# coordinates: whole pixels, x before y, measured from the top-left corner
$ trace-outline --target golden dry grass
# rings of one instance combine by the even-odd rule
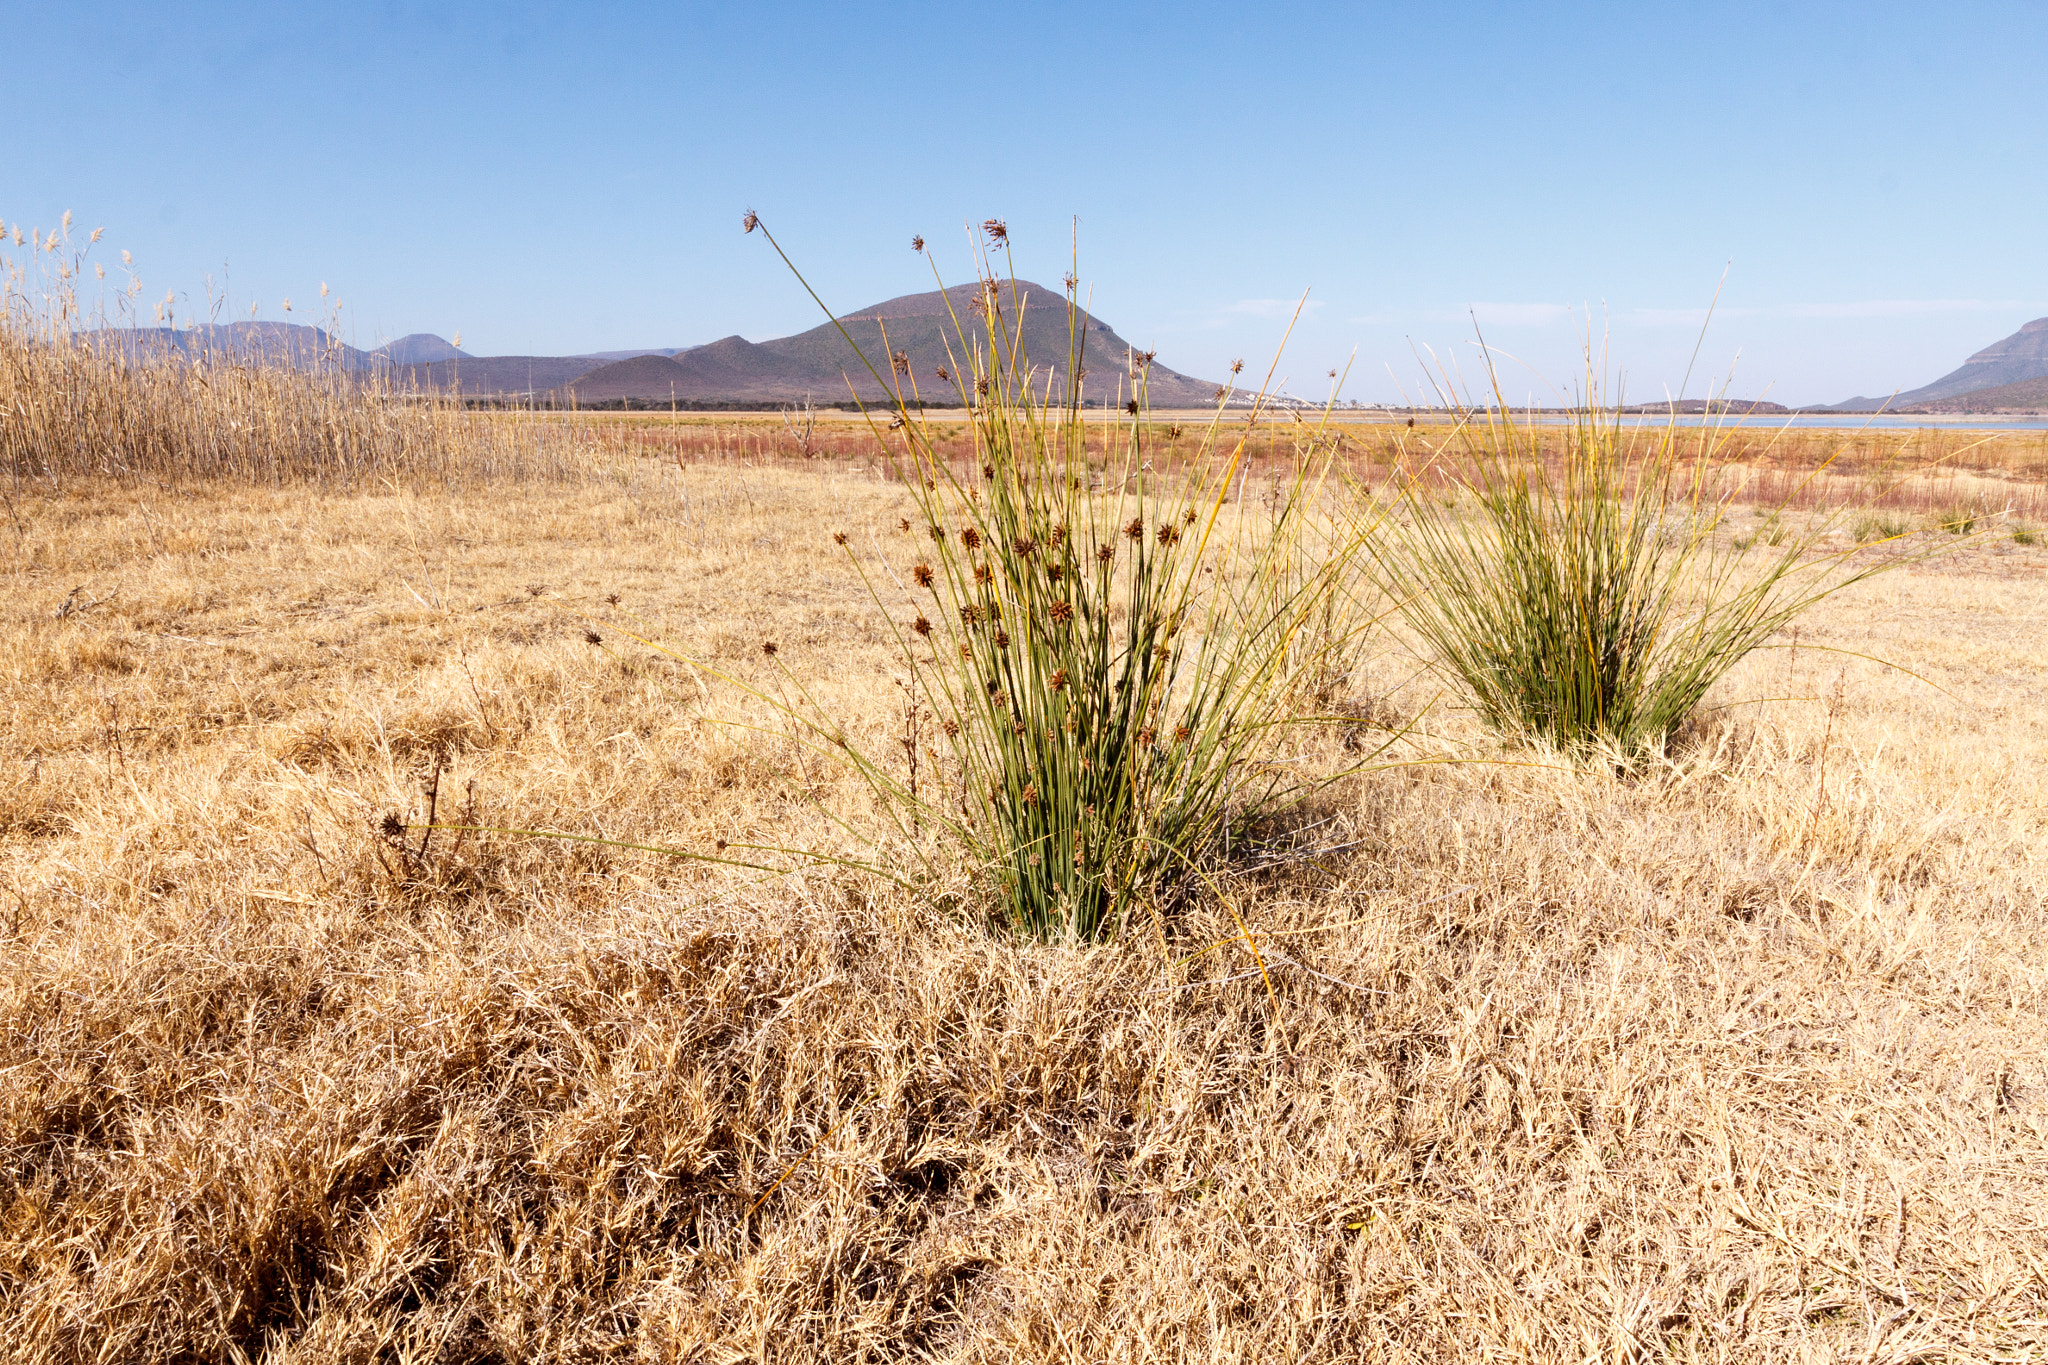
[[[903,495],[871,472],[824,460],[793,468],[715,463],[435,493],[67,482],[17,492],[0,577],[0,863],[4,876],[0,1340],[16,1360],[1470,1360],[2038,1359],[2048,1348],[2048,669],[2048,553],[2001,541],[1860,585],[1736,672],[1716,712],[1670,766],[1627,780],[1544,761],[1413,767],[1354,778],[1225,882],[1263,941],[1270,988],[1217,902],[1106,947],[1037,947],[992,936],[923,895],[832,872],[773,879],[591,844],[444,833],[400,848],[378,831],[387,812],[421,820],[437,768],[440,817],[711,850],[717,839],[831,846],[839,837],[797,789],[857,818],[862,788],[796,768],[793,747],[705,723],[736,708],[600,626],[612,594],[676,639],[750,670],[764,638],[880,751],[901,721],[886,645],[827,532],[888,535]],[[1406,752],[1498,755],[1387,640],[1351,687],[1362,724],[1416,722]],[[1883,655],[1924,681],[1826,649]]]

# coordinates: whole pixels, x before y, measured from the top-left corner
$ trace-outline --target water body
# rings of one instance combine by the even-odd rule
[[[1868,414],[1730,414],[1720,416],[1649,414],[1623,414],[1619,421],[1631,426],[1662,426],[1675,423],[1679,427],[1721,426],[1756,431],[1791,429],[1852,430],[1867,429],[1910,429],[1964,431],[2048,431],[2048,416],[1999,417]],[[1408,413],[1339,412],[1336,419],[1348,422],[1400,423],[1407,421]],[[1563,425],[1572,420],[1562,413],[1513,414],[1516,424]],[[1447,414],[1416,412],[1417,422],[1440,426],[1450,420]],[[1483,414],[1473,419],[1484,424]]]

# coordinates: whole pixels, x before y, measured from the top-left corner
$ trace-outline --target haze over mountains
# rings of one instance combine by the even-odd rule
[[[971,338],[980,335],[978,284],[887,299],[796,335],[755,343],[735,335],[705,345],[606,351],[567,356],[473,356],[434,334],[416,333],[367,351],[352,347],[312,325],[253,321],[180,327],[109,329],[92,335],[134,357],[224,355],[243,362],[336,366],[349,373],[381,374],[399,386],[547,402],[822,403],[883,398],[895,351],[904,354],[911,369],[906,384],[929,402],[959,402],[957,381],[939,379],[939,371],[962,369],[955,324]],[[1999,413],[2048,410],[2048,318],[2041,318],[1972,355],[1951,374],[1888,399],[1863,397],[1802,409],[1809,412]],[[1038,361],[1036,384],[1060,383],[1070,341],[1065,294],[1023,281],[1005,287],[1000,307],[1013,332],[1020,322],[1025,353]],[[1100,319],[1078,309],[1085,393],[1096,402],[1118,403],[1130,393],[1128,358],[1136,348]],[[1156,408],[1207,406],[1217,386],[1152,362],[1148,378],[1150,402]],[[1782,411],[1774,403],[1755,410]]]

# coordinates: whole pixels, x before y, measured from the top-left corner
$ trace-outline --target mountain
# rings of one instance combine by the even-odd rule
[[[392,383],[400,389],[457,390],[471,396],[538,396],[547,394],[608,363],[596,356],[510,356],[468,357],[400,366],[392,370]]]
[[[2031,413],[2048,411],[2048,376],[1972,391],[1955,397],[1922,402],[1915,405],[1915,411],[1933,413]]]
[[[393,365],[407,365],[465,358],[469,355],[438,335],[416,332],[371,351],[371,355]]]
[[[1859,397],[1816,409],[1821,411],[1866,412],[1923,406],[1968,394],[2048,377],[2048,317],[2026,323],[2015,333],[1969,357],[1959,369],[1929,384],[1888,399]]]
[[[973,339],[981,330],[973,309],[982,287],[972,284],[887,300],[795,335],[754,344],[737,335],[671,355],[646,354],[593,369],[566,386],[577,401],[708,399],[837,402],[854,394],[869,401],[887,392],[872,370],[891,380],[892,351],[905,354],[911,371],[904,383],[929,401],[958,402],[957,383],[937,378],[941,366],[956,374],[968,358],[959,354],[955,323]],[[1069,320],[1065,295],[1028,282],[1005,283],[997,305],[1009,330],[1020,331],[1025,355],[1034,359],[1035,387],[1042,391],[1049,375],[1057,386],[1069,352]],[[1131,391],[1126,359],[1135,348],[1102,321],[1078,309],[1074,319],[1082,331],[1084,393],[1105,401],[1117,401]],[[1150,402],[1157,407],[1208,405],[1216,385],[1177,373],[1155,362],[1149,369]],[[463,377],[464,391],[472,390],[467,365]]]
[[[88,334],[94,344],[105,345],[137,360],[175,355],[187,359],[213,358],[248,364],[273,364],[304,368],[328,363],[349,372],[368,371],[381,363],[370,354],[341,342],[318,327],[280,322],[244,321],[226,324],[202,324],[179,328],[106,328]]]

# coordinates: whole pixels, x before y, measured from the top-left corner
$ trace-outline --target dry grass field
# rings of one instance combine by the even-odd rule
[[[618,633],[620,611],[766,685],[763,642],[879,753],[903,723],[889,641],[828,533],[846,529],[865,558],[886,552],[906,495],[859,459],[744,460],[715,442],[579,477],[423,488],[68,478],[15,484],[0,542],[0,1344],[17,1361],[1459,1361],[2038,1360],[2048,1348],[2048,550],[2001,535],[1858,585],[1737,669],[1674,758],[1627,777],[1500,746],[1436,694],[1392,631],[1347,683],[1358,736],[1414,763],[1347,778],[1167,922],[1098,947],[1018,942],[962,916],[946,884],[913,892],[836,868],[772,876],[603,844],[389,827],[390,821],[540,829],[714,854],[719,841],[836,848],[868,795],[777,737],[713,723],[746,707]]]

